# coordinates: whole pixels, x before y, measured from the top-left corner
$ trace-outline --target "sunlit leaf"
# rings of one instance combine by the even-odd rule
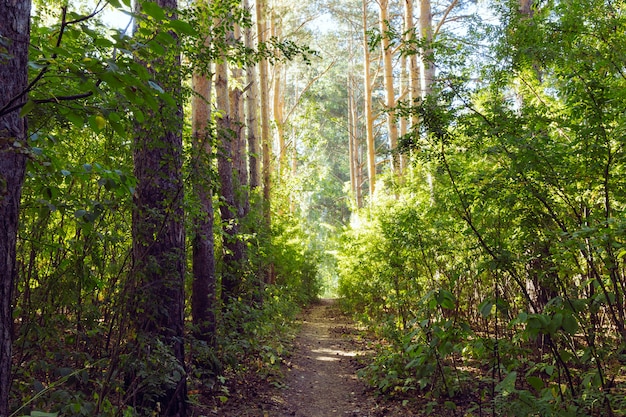
[[[156,3],[152,2],[142,2],[141,5],[142,11],[157,21],[161,21],[165,19],[165,13],[163,9]]]

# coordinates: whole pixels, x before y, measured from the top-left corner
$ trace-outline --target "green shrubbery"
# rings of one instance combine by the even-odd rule
[[[573,2],[541,8],[531,17],[520,16],[515,4],[500,8],[507,31],[486,31],[498,60],[472,68],[444,59],[453,52],[438,50],[443,58],[436,92],[417,107],[400,108],[400,113],[420,115],[421,131],[405,138],[404,147],[413,152],[413,164],[398,186],[382,190],[345,233],[339,263],[341,273],[340,290],[345,304],[385,340],[375,361],[362,371],[369,381],[388,393],[415,390],[443,406],[462,405],[473,414],[517,415],[624,415],[624,352],[626,348],[624,313],[626,280],[624,210],[626,206],[623,134],[626,102],[623,60],[610,51],[622,42],[626,20],[609,5],[601,2]],[[471,74],[480,74],[485,84],[476,84]]]

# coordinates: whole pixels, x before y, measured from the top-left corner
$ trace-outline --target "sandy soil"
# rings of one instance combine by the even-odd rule
[[[317,304],[312,306],[304,315],[301,330],[295,341],[294,353],[286,363],[283,380],[275,386],[259,386],[259,381],[251,381],[247,396],[232,401],[214,411],[214,415],[238,417],[254,416],[263,417],[318,417],[349,416],[353,417],[410,416],[415,415],[399,404],[388,402],[381,398],[357,379],[356,373],[359,367],[357,356],[363,354],[366,344],[359,339],[352,323],[341,313],[332,300],[322,300]]]

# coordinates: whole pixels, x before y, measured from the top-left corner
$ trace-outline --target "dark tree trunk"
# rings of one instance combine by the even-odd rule
[[[30,0],[3,0],[0,4],[0,417],[9,416],[9,393],[11,382],[12,338],[12,290],[16,274],[15,261],[19,208],[26,163],[27,127],[25,118],[20,116],[21,105],[26,102],[28,51],[30,39],[30,16],[31,4]],[[14,107],[14,111],[6,111]]]
[[[211,81],[208,76],[194,73],[193,81],[194,96],[192,100],[192,115],[194,146],[194,160],[192,177],[194,182],[194,192],[198,199],[200,212],[194,223],[194,235],[192,243],[193,253],[192,316],[195,337],[206,342],[211,346],[215,345],[216,320],[215,316],[216,300],[216,283],[213,228],[214,220],[211,185],[212,181],[211,168],[212,157],[210,131],[209,127],[210,113]]]
[[[238,206],[236,201],[233,160],[233,148],[236,141],[236,136],[231,125],[227,68],[227,64],[222,62],[216,65],[215,81],[217,106],[222,112],[222,116],[218,119],[217,126],[219,147],[218,152],[218,170],[221,187],[221,196],[220,213],[224,235],[224,253],[223,260],[224,266],[222,276],[222,299],[226,301],[230,298],[239,295],[241,280],[240,272],[245,253],[244,244],[239,235],[239,229]]]
[[[166,349],[166,354],[174,357],[177,362],[170,365],[181,373],[176,385],[164,383],[164,394],[142,396],[142,392],[139,388],[140,404],[154,409],[158,402],[161,416],[186,417],[186,378],[184,370],[184,289],[185,245],[183,209],[182,152],[182,110],[179,105],[172,106],[161,100],[159,112],[149,111],[145,123],[137,124],[134,145],[134,172],[137,179],[134,201],[132,236],[133,240],[133,307],[136,311],[133,318],[139,343],[140,358],[150,364],[157,352],[155,341],[160,340]],[[156,58],[146,65],[157,83],[168,93],[177,98],[181,89],[180,56],[178,50],[172,50],[165,56]],[[177,5],[176,0],[157,0],[158,6],[175,11]],[[160,369],[157,365],[148,378],[161,379],[164,372],[174,373],[173,370]]]

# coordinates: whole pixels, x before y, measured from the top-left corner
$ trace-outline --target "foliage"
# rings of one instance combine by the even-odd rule
[[[622,40],[625,23],[621,11],[607,2],[583,1],[537,5],[530,15],[520,15],[517,2],[496,3],[506,30],[482,27],[495,59],[479,61],[443,58],[436,92],[418,106],[400,108],[401,115],[419,114],[422,129],[405,138],[406,149],[415,154],[414,165],[405,184],[395,190],[396,200],[379,199],[371,208],[358,213],[358,220],[347,233],[339,262],[341,273],[340,289],[347,306],[358,309],[362,318],[386,338],[383,353],[363,372],[370,381],[386,391],[417,389],[429,395],[442,395],[453,400],[462,396],[457,387],[471,387],[474,408],[500,415],[622,415],[620,395],[624,387],[618,376],[623,370],[622,354],[626,341],[623,325],[624,288],[623,239],[623,134],[624,83],[622,58],[613,51]],[[427,315],[419,306],[443,290],[453,295],[437,320]],[[435,334],[445,329],[435,345],[421,334]],[[476,54],[485,52],[476,38]]]
[[[256,50],[246,49],[241,42],[220,42],[219,36],[237,24],[245,28],[252,24],[249,14],[238,2],[211,2],[211,9],[188,7],[171,19],[173,11],[160,8],[153,2],[143,2],[142,14],[129,13],[136,19],[136,30],[133,37],[124,29],[111,29],[98,20],[102,5],[87,11],[73,9],[77,5],[52,3],[38,5],[32,20],[29,101],[20,111],[28,117],[31,135],[28,145],[29,164],[23,194],[17,255],[18,276],[14,292],[14,362],[15,376],[10,398],[16,415],[47,416],[128,416],[151,415],[155,410],[141,409],[141,405],[171,389],[186,371],[173,360],[172,350],[159,339],[127,343],[137,336],[129,326],[127,280],[132,268],[131,249],[132,209],[136,182],[133,176],[132,145],[135,123],[147,126],[155,121],[149,115],[165,111],[162,106],[184,106],[191,95],[187,87],[170,94],[156,81],[158,72],[174,69],[186,79],[195,71],[209,72],[208,62],[225,55],[232,65],[252,65],[262,58],[292,59],[313,54],[307,47],[274,39]],[[316,266],[317,252],[310,247],[300,225],[293,218],[276,221],[272,231],[257,227],[260,213],[252,213],[244,222],[244,235],[251,248],[249,261],[239,272],[248,292],[262,292],[258,305],[242,292],[242,298],[218,311],[219,329],[215,348],[186,337],[191,355],[190,376],[216,382],[212,394],[223,395],[219,388],[224,374],[250,369],[275,369],[286,352],[289,324],[299,305],[315,298],[319,289]],[[259,291],[260,270],[273,263],[278,282]],[[164,62],[167,51],[173,51],[180,41],[185,64],[178,69]],[[202,34],[208,21],[215,41],[207,44]],[[111,1],[109,5],[123,10],[130,2]],[[187,213],[194,213],[194,198],[187,199]],[[144,63],[158,61],[163,65],[146,69]],[[216,238],[221,239],[221,230],[216,228]],[[215,182],[215,176],[207,175],[208,181]]]

